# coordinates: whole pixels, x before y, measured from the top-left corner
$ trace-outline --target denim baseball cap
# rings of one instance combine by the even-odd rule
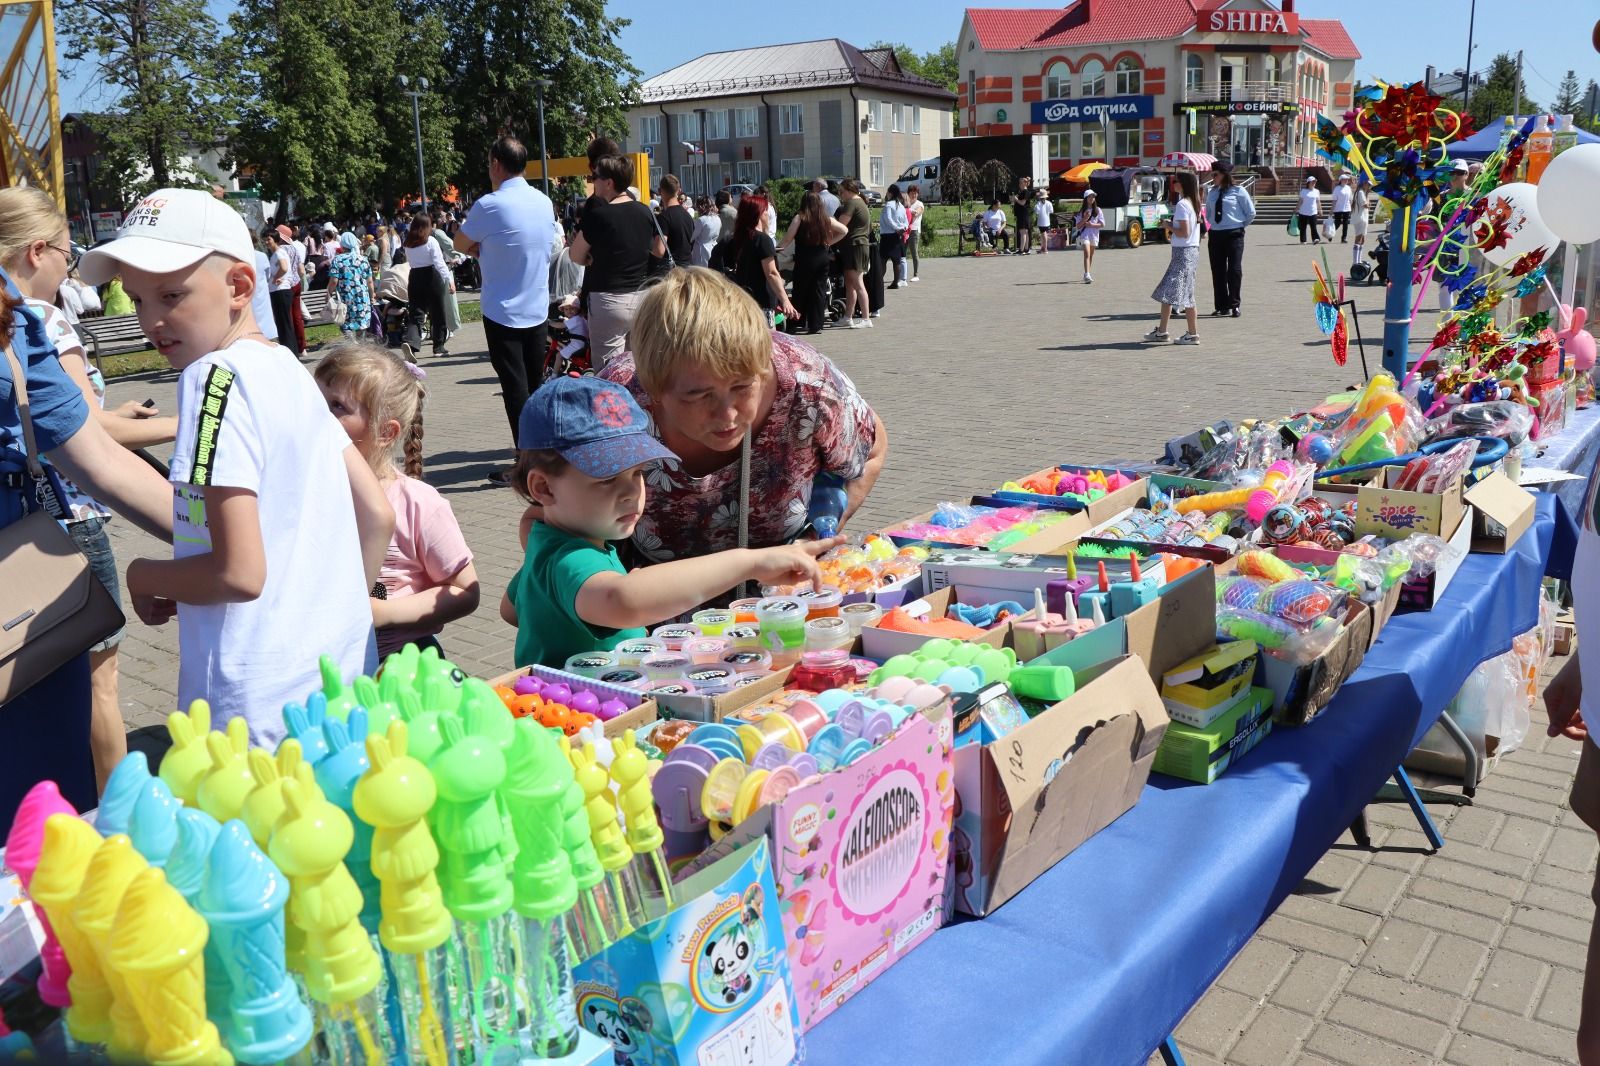
[[[625,387],[593,377],[561,376],[546,383],[530,396],[520,413],[517,440],[519,449],[556,451],[583,474],[600,480],[642,464],[680,460],[650,432],[650,420]]]

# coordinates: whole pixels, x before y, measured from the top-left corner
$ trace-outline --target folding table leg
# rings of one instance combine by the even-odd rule
[[[1173,1036],[1169,1035],[1159,1049],[1163,1062],[1167,1066],[1185,1066],[1185,1062]]]
[[[1366,813],[1364,808],[1349,828],[1356,845],[1363,848],[1371,848],[1371,838]]]
[[[1398,766],[1394,772],[1394,780],[1419,823],[1432,848],[1436,851],[1443,847],[1444,842],[1403,766]]]

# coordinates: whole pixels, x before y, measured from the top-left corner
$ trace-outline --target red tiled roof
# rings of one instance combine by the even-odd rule
[[[1299,23],[1308,45],[1333,59],[1358,59],[1362,56],[1342,23],[1337,20],[1301,19]]]
[[[984,50],[1012,50],[1175,38],[1194,25],[1198,4],[1189,0],[1150,0],[1136,5],[1115,0],[1077,0],[1063,9],[969,8],[966,13]]]

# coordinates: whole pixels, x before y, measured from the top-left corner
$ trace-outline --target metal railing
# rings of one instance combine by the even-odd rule
[[[1295,98],[1292,83],[1271,80],[1196,81],[1185,85],[1184,102],[1206,102],[1222,100],[1242,100],[1272,102],[1290,102]]]

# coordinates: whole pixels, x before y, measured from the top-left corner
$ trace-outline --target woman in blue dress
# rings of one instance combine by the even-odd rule
[[[373,304],[375,300],[374,283],[370,264],[359,248],[359,243],[353,233],[347,231],[339,237],[340,252],[332,259],[329,269],[329,294],[338,296],[345,306],[345,318],[340,324],[342,333],[351,334],[366,331],[370,325]]]

